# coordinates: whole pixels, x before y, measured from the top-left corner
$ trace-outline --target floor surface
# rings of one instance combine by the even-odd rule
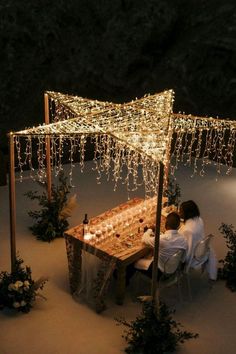
[[[127,295],[123,306],[116,306],[111,285],[108,301],[108,309],[101,314],[97,314],[85,304],[77,302],[69,294],[67,262],[64,239],[58,239],[51,243],[44,243],[36,240],[31,234],[28,228],[32,223],[26,211],[36,209],[36,204],[26,198],[23,194],[29,190],[35,190],[39,188],[36,183],[29,179],[25,178],[22,183],[16,182],[17,206],[17,249],[27,265],[31,266],[34,279],[44,276],[49,276],[49,281],[45,286],[43,293],[47,300],[39,299],[29,314],[15,314],[9,310],[0,311],[0,354],[114,354],[123,353],[126,345],[125,341],[122,337],[123,328],[116,325],[115,317],[124,316],[128,320],[133,320],[140,311],[140,304],[134,302],[134,285],[127,289]],[[175,288],[166,290],[162,295],[167,303],[176,309],[174,316],[187,330],[199,333],[199,338],[187,342],[179,347],[178,354],[234,354],[236,350],[236,294],[229,291],[222,281],[217,281],[214,287],[210,290],[206,278],[194,273],[192,277],[193,300],[189,302],[186,289],[183,289],[184,301],[180,303]],[[176,174],[177,180],[180,185],[182,193],[182,200],[193,199],[198,203],[206,226],[206,232],[215,234],[213,243],[218,259],[223,258],[227,252],[225,241],[218,229],[222,222],[236,224],[236,170],[229,176],[223,175],[217,178],[215,168],[209,168],[208,173],[205,177],[191,177],[192,171],[181,165]],[[83,174],[75,167],[73,182],[76,186],[72,193],[77,192],[78,205],[70,220],[70,227],[78,225],[82,220],[86,212],[90,218],[128,199],[125,186],[122,186],[114,193],[112,183],[105,180],[97,186],[95,173],[92,169],[92,162],[87,162]],[[5,187],[0,187],[0,270],[10,270],[8,189]],[[141,190],[134,195],[143,195]]]

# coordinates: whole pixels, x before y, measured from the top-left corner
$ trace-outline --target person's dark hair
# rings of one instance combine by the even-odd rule
[[[167,215],[166,220],[166,221],[165,225],[166,229],[177,230],[179,228],[180,224],[180,216],[175,212],[171,212],[171,213]]]
[[[189,219],[200,216],[200,212],[198,207],[196,203],[194,201],[190,200],[183,202],[180,206],[180,217],[184,219],[184,222]]]

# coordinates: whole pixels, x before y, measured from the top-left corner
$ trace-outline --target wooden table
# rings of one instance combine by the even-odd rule
[[[96,295],[97,307],[102,307],[106,291],[113,272],[116,267],[117,271],[116,294],[116,304],[123,304],[125,294],[126,278],[126,267],[147,254],[151,251],[141,243],[141,238],[142,234],[138,232],[138,223],[134,228],[135,232],[130,232],[130,230],[121,234],[117,239],[115,232],[112,236],[98,244],[94,244],[85,240],[82,234],[83,229],[83,225],[81,224],[65,232],[65,236],[67,253],[69,270],[69,277],[71,293],[75,293],[81,283],[82,261],[82,250],[83,250],[100,258],[103,262],[103,266],[100,272],[98,283],[98,287]],[[145,202],[143,199],[135,198],[90,220],[90,226],[95,228],[113,216],[123,212],[124,211]]]

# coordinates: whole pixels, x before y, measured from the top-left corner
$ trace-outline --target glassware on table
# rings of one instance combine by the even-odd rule
[[[93,246],[95,244],[97,239],[96,234],[96,230],[95,226],[92,226],[90,229],[90,233],[92,236],[90,242]]]
[[[113,225],[114,224],[110,223],[108,224],[107,225],[107,236],[109,239],[112,235],[114,231],[113,229]]]
[[[113,221],[113,233],[115,236],[117,232],[119,234],[122,233],[123,223],[123,218],[122,213],[119,213],[116,217],[116,219],[115,224]]]
[[[117,225],[118,219],[119,214],[117,212],[109,221],[109,223],[113,224],[115,227],[116,223]]]
[[[144,219],[141,215],[139,218],[139,222],[138,233],[143,233],[144,223]]]
[[[128,210],[124,213],[121,226],[122,233],[125,233],[123,232],[127,233],[129,230],[131,223],[131,219],[132,221],[131,215],[128,211]]]
[[[96,230],[94,226],[93,226],[91,227],[90,228],[90,232],[95,238],[95,234]]]
[[[124,214],[124,217],[122,225],[123,226],[123,230],[124,232],[128,232],[131,224],[132,222],[132,215],[129,210],[126,210]]]
[[[142,209],[141,207],[142,214],[146,216],[148,209],[146,205],[143,205]]]
[[[96,243],[100,243],[101,241],[102,231],[99,229],[97,229],[95,233],[96,239]]]
[[[120,215],[117,215],[117,228],[120,229],[122,225],[123,221],[122,214],[118,214]]]
[[[105,240],[107,233],[107,225],[105,222],[101,224],[101,235],[100,240],[103,241]]]

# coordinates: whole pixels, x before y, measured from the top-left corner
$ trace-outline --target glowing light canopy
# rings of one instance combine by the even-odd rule
[[[171,172],[174,173],[180,161],[184,161],[189,165],[193,166],[194,173],[200,171],[200,175],[204,175],[206,166],[213,162],[217,167],[217,172],[220,173],[222,164],[227,164],[227,174],[231,171],[233,164],[233,157],[235,146],[236,122],[211,118],[196,117],[191,115],[173,114],[174,91],[170,90],[153,95],[148,95],[125,104],[116,104],[109,102],[104,102],[53,92],[47,92],[52,123],[19,131],[14,133],[19,168],[22,174],[24,165],[28,165],[33,175],[34,168],[32,161],[32,140],[36,138],[38,163],[37,169],[39,178],[42,182],[46,175],[46,154],[45,149],[46,139],[50,139],[51,159],[51,167],[57,175],[62,169],[64,150],[69,148],[69,159],[71,166],[71,178],[74,165],[74,156],[79,152],[81,169],[83,167],[86,145],[86,139],[89,137],[94,145],[94,158],[99,180],[101,172],[112,173],[116,186],[121,179],[125,170],[128,191],[136,189],[140,182],[138,178],[138,167],[142,165],[143,179],[147,194],[155,193],[158,170],[158,161],[162,161],[166,165],[171,161]],[[22,157],[21,138],[25,139],[25,157]]]

